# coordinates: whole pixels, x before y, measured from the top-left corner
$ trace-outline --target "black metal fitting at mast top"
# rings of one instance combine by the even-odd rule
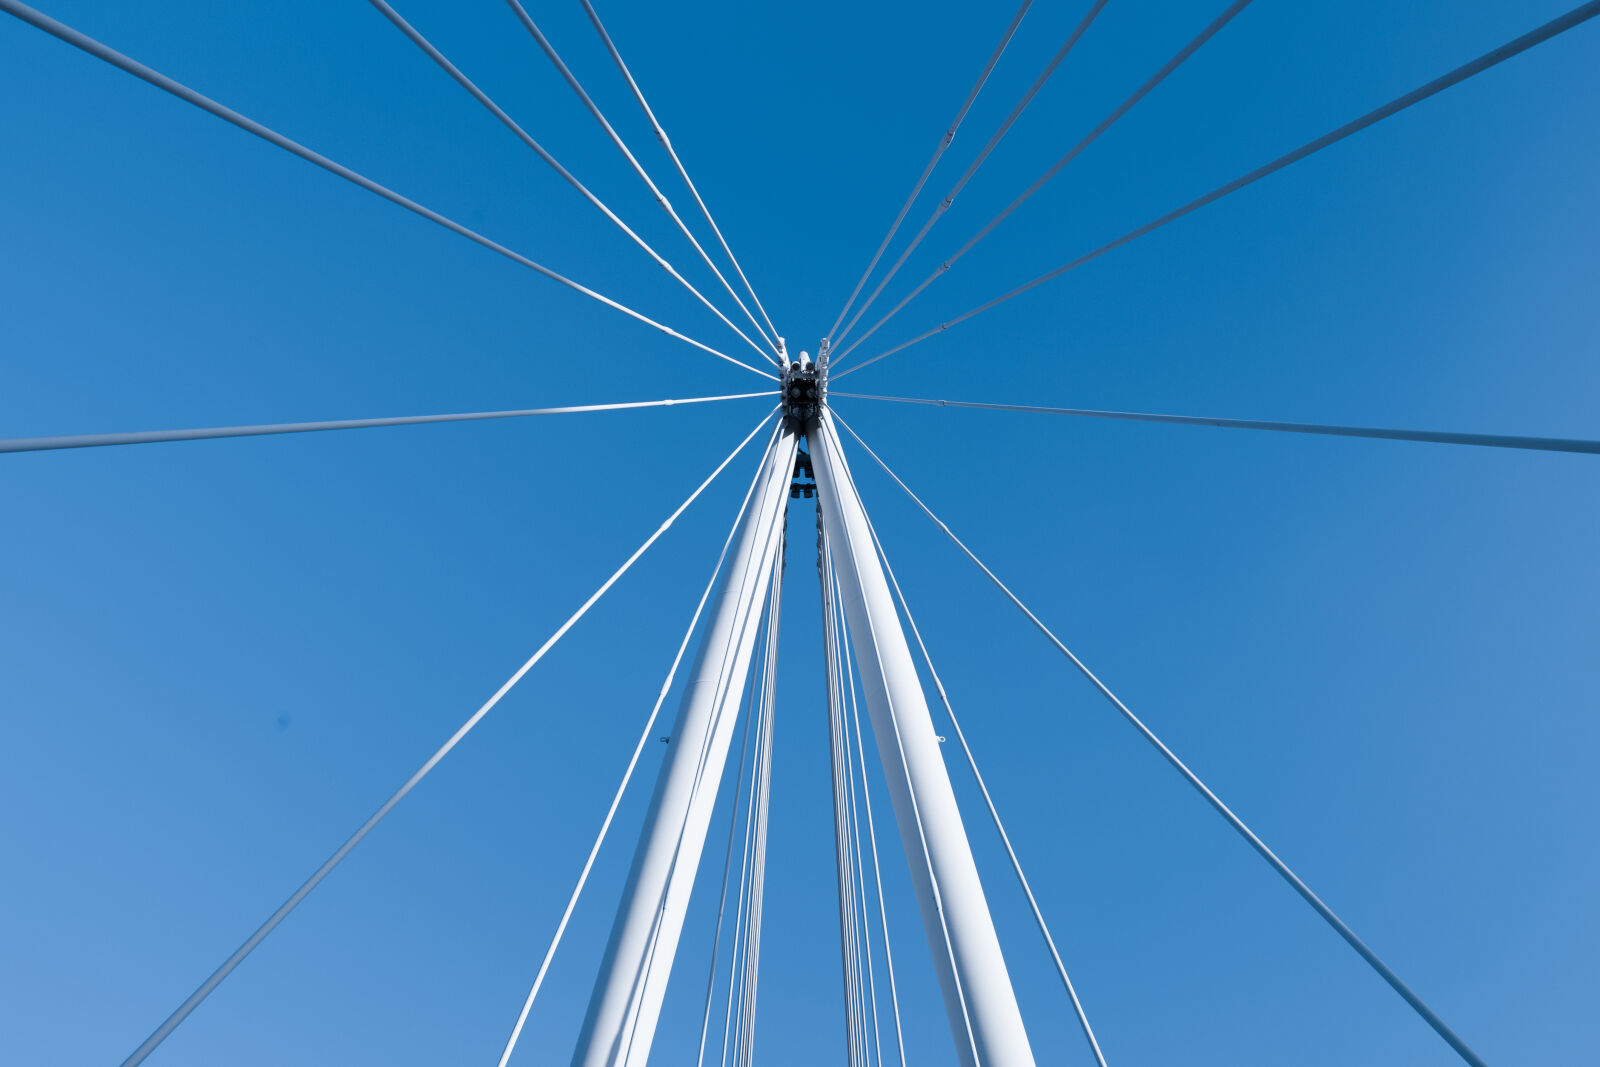
[[[780,383],[784,415],[788,428],[797,435],[805,434],[808,423],[820,414],[825,391],[824,380],[817,364],[809,360],[805,353],[801,353],[801,359],[784,365]]]

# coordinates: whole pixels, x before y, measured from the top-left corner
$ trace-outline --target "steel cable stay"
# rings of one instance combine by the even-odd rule
[[[876,251],[837,316],[827,335],[832,338],[883,255],[944,153],[948,149],[967,114],[1032,4],[1034,0],[1023,0],[995,49],[952,120]]]
[[[865,1040],[865,1016],[862,989],[862,941],[858,921],[865,923],[866,904],[859,860],[859,834],[856,830],[853,807],[853,761],[850,755],[843,691],[844,675],[840,660],[840,635],[832,556],[826,544],[819,546],[819,577],[821,581],[824,651],[835,850],[848,1058],[848,1067],[865,1067],[871,1063]],[[857,894],[858,886],[862,893],[858,912]],[[870,961],[864,973],[870,978]]]
[[[227,122],[290,153],[570,289],[618,311],[658,331],[751,372],[776,381],[777,377],[690,337],[569,278],[302,145],[17,0],[0,0],[0,10]]]
[[[945,949],[959,1004],[964,1030],[973,1064],[982,1067],[982,1060],[978,1051],[977,1042],[946,917],[939,884],[921,815],[915,788],[911,788],[912,779],[897,718],[891,697],[888,719],[892,727],[897,755],[908,786],[907,796],[917,834],[921,858],[927,875],[936,913],[939,919],[943,945]],[[868,615],[867,639],[876,651],[880,646],[879,638]],[[819,424],[820,432],[827,431]]]
[[[580,0],[603,45],[624,77],[651,126],[659,142],[671,158],[682,180],[691,193],[714,234],[766,324],[772,337],[780,339],[780,334],[753,288],[740,264],[673,146],[669,138],[590,1]]]
[[[386,0],[369,0],[370,4],[395,26],[504,125],[593,206],[618,228],[655,262],[758,353],[771,362],[772,358],[663,257],[581,182],[421,33],[401,16]]]
[[[1105,6],[1108,0],[1095,1],[1011,112],[930,215],[921,228],[867,298],[838,337],[831,340],[834,345],[841,343],[931,230],[1015,123]],[[869,332],[843,351],[841,357],[851,351],[878,327],[874,326]]]
[[[630,999],[628,1033],[627,1047],[631,1048],[639,1025],[644,981],[653,965],[667,906],[667,894],[664,890],[656,905],[645,964],[636,977]],[[716,683],[719,692],[725,692],[732,683],[733,656],[731,643],[724,648]],[[693,793],[698,794],[707,782],[708,750],[703,737],[693,783]],[[679,829],[671,863],[675,867],[679,861],[686,838],[688,822],[687,817]],[[740,579],[741,587],[747,587],[760,568],[758,561],[748,560]],[[758,723],[756,747],[760,750],[764,720]],[[708,719],[704,732],[708,738],[715,724]],[[757,632],[759,638],[762,624],[757,620]],[[712,783],[713,791],[720,785],[720,780]],[[619,1043],[617,1054],[625,1051]],[[763,471],[758,471],[757,478],[762,476]],[[741,886],[741,904],[743,899],[743,891]],[[737,938],[734,946],[737,953]]]
[[[749,901],[745,918],[745,974],[742,984],[741,1023],[735,1067],[751,1067],[753,1059],[760,956],[771,786],[776,696],[776,673],[782,587],[782,556],[774,574],[770,595],[761,708],[763,730],[758,740],[752,785],[756,799]]]
[[[861,966],[866,978],[865,987],[857,990],[869,1006],[874,1056],[873,1061],[880,1067],[882,1063],[881,1036],[877,1008],[874,967],[871,946],[871,933],[867,910],[868,906],[860,840],[859,813],[856,802],[855,778],[856,766],[847,723],[844,734],[851,841],[850,853],[854,863],[853,877],[858,895],[861,930],[859,937],[863,957]],[[863,1063],[868,1062],[863,1048]],[[863,1024],[863,1043],[866,1029]],[[864,765],[860,771],[865,774]],[[857,901],[852,901],[853,908]]]
[[[640,757],[649,739],[667,695],[672,687],[679,667],[725,562],[731,545],[743,520],[760,477],[759,465],[718,556],[711,575],[697,604],[615,793],[543,958],[498,1063],[498,1067],[506,1067],[521,1035],[527,1019],[616,814]],[[778,431],[776,426],[773,431],[774,438]]]
[[[517,684],[671,526],[772,419],[770,412],[661,524],[517,670],[406,781],[248,937],[123,1063],[121,1067],[136,1067],[151,1054],[349,854]]]
[[[656,408],[775,396],[774,391],[732,395],[480,412],[206,428],[26,438],[0,439],[0,454],[67,449],[244,437],[455,422],[523,418],[537,416]]]
[[[753,712],[756,673],[752,671],[745,700],[745,712],[740,745],[740,759],[732,796],[732,808],[729,819],[728,835],[711,956],[709,965],[701,1031],[696,1063],[697,1067],[703,1067],[714,995],[731,870],[731,860],[740,822],[738,815],[738,802],[742,793],[745,763],[750,757],[750,725],[755,716]]]
[[[657,203],[668,215],[773,352],[769,359],[776,364],[780,351],[773,337],[769,336],[674,208],[669,199],[659,188],[623,140],[531,17],[520,0],[507,0],[511,9],[589,112],[647,187]]]
[[[905,297],[837,357],[841,360],[889,321],[1027,200],[1038,191],[1222,29],[1249,4],[1252,0],[1235,0],[1228,7],[1175,54],[1162,67],[1114,109],[975,235],[944,261]]]
[[[948,537],[1113,706],[1262,858],[1351,946],[1463,1060],[1474,1067],[1488,1067],[1454,1030],[1430,1007],[1251,830],[1231,809],[1048,628],[947,526],[835,411],[833,417],[917,506]]]
[[[831,391],[830,396],[930,406],[1060,415],[1103,419],[1260,430],[1293,433],[1493,447],[1542,451],[1600,454],[1600,440],[1559,438],[1317,424],[1131,412],[913,398]]]
[[[856,866],[855,875],[860,888],[861,919],[866,957],[867,993],[871,1007],[872,1026],[876,1065],[882,1067],[882,1052],[874,969],[871,954],[871,932],[860,841],[860,826],[863,812],[868,822],[869,840],[872,844],[875,878],[878,870],[875,838],[870,821],[870,800],[867,793],[867,773],[856,703],[853,671],[849,664],[848,627],[837,591],[837,580],[830,557],[829,571],[839,635],[834,641],[842,651],[842,682],[848,695],[851,717],[845,720],[844,736],[847,768],[850,773],[850,820]],[[892,988],[893,976],[892,960],[888,955],[888,930],[879,881],[876,887],[876,894],[879,902],[886,961]],[[856,808],[855,769],[858,765],[859,769],[863,809]],[[899,1034],[898,1003],[896,994],[893,998],[898,1038]],[[841,717],[845,703],[841,698]]]
[[[878,906],[881,934],[883,939],[886,974],[888,978],[900,1067],[907,1067],[902,1020],[900,1015],[897,985],[892,954],[881,875],[881,868],[876,840],[859,713],[854,672],[851,664],[848,641],[841,640],[841,646],[845,652],[842,656],[857,760],[862,770],[861,780],[862,800],[874,872],[874,891]],[[839,611],[841,638],[847,634],[847,622],[841,605]]]
[[[1075,987],[1071,980],[995,805],[936,668],[874,526],[868,517],[868,528],[880,560],[920,651],[922,659],[934,684],[1000,838],[1066,991],[1086,1040],[1099,1067],[1107,1067],[1107,1063]]]
[[[1546,23],[1365,114],[1101,246],[945,322],[835,375],[835,381],[899,352],[1046,283],[1220,199],[1337,142],[1589,20],[1600,14],[1600,0],[1591,0]]]

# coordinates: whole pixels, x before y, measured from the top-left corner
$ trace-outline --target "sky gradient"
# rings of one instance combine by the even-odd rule
[[[683,408],[0,457],[0,719],[8,765],[0,780],[0,1059],[19,1064],[116,1064],[590,594],[752,427],[769,405],[753,400]],[[1591,1006],[1600,982],[1596,847],[1600,470],[1593,457],[844,402],[837,407],[927,503],[1491,1064],[1600,1060]],[[745,391],[760,380],[581,298],[14,21],[0,17],[0,437],[614,402]],[[1591,23],[1014,302],[848,378],[850,391],[1236,417],[1596,438],[1600,26]],[[856,477],[1111,1064],[1452,1064],[1458,1060],[1199,799],[856,448]],[[737,462],[501,706],[151,1059],[153,1065],[494,1062],[754,468],[753,452]],[[599,10],[792,349],[815,349],[1010,16],[1010,4],[646,4],[615,0]],[[45,12],[513,248],[732,355],[741,344],[366,3],[50,0]],[[885,347],[1013,287],[1557,15],[1568,2],[1261,3],[1253,5],[880,334]],[[812,504],[791,509],[757,1056],[773,1065],[844,1062]],[[1221,0],[1114,0],[886,294],[897,300],[1212,18]],[[717,285],[504,6],[413,0],[395,6],[709,296]],[[649,750],[513,1062],[567,1062],[661,753]],[[968,775],[950,766],[1039,1062],[1092,1062]],[[917,226],[1080,18],[1085,4],[1039,0],[908,222]],[[529,9],[686,219],[693,207],[575,2]],[[880,821],[909,1055],[926,1066],[955,1063],[899,850]],[[717,885],[703,871],[656,1045],[659,1063],[693,1056]],[[706,847],[720,857],[725,808]]]

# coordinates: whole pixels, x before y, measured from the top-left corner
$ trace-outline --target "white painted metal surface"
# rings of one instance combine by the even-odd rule
[[[774,565],[783,542],[783,525],[797,442],[793,434],[783,429],[765,455],[761,479],[685,692],[596,984],[572,1062],[575,1067],[643,1067],[647,1060],[729,748]]]
[[[868,710],[960,1060],[967,1067],[1032,1067],[1034,1060],[924,696],[831,415],[825,411],[809,433],[819,498]]]

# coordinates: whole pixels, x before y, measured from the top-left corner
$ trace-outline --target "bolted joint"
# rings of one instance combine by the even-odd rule
[[[820,415],[825,396],[825,373],[821,365],[811,361],[807,352],[801,352],[798,360],[785,363],[780,380],[780,389],[785,420],[792,432],[804,435],[808,424]]]

